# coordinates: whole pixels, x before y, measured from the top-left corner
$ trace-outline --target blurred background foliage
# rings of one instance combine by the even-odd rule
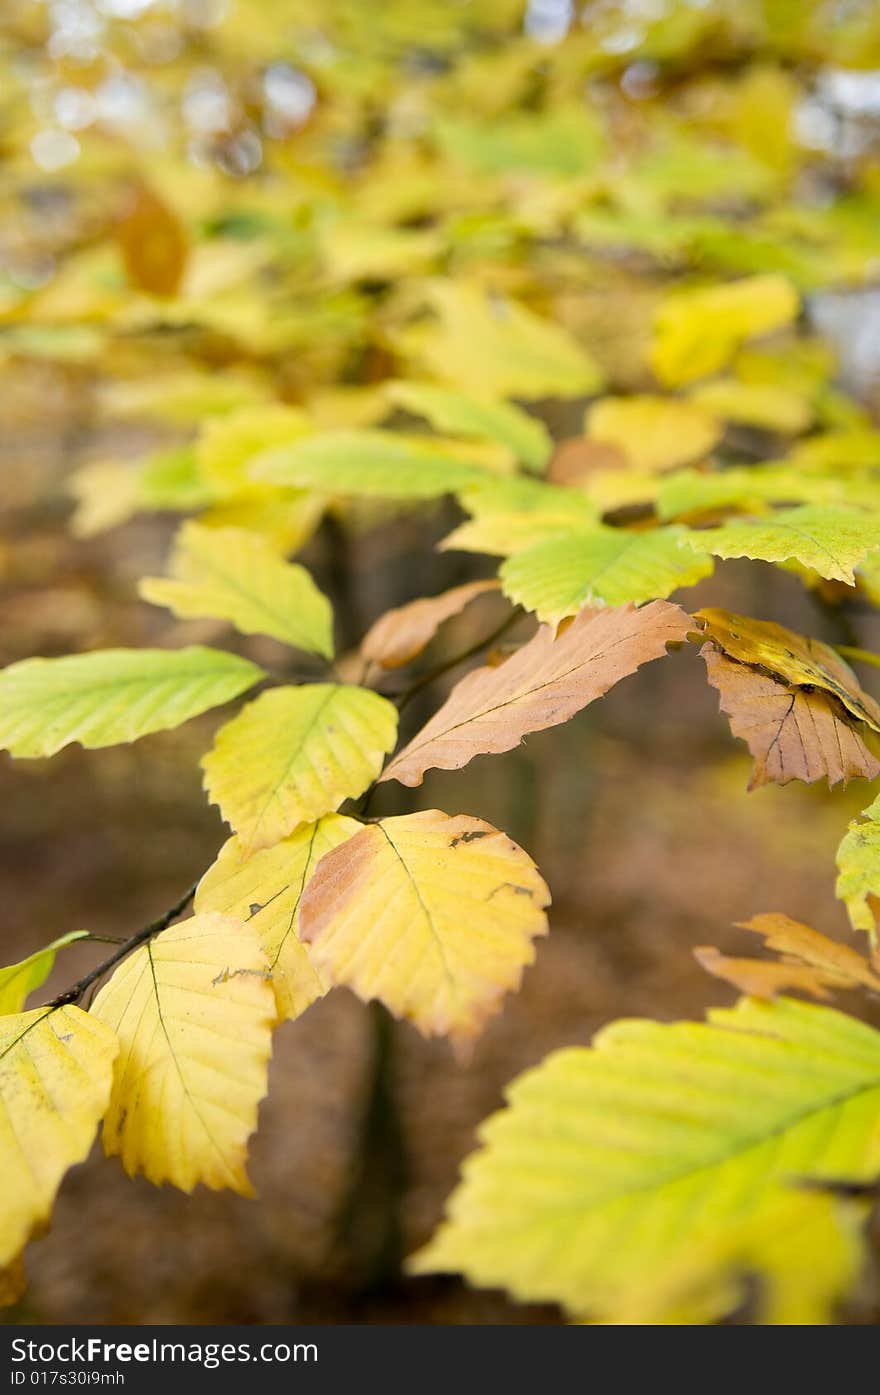
[[[5,0],[0,18],[0,576],[5,584],[2,661],[104,645],[213,640],[217,622],[170,622],[137,600],[136,578],[161,569],[174,519],[183,511],[256,528],[304,557],[333,599],[350,647],[385,607],[488,573],[486,558],[433,546],[463,516],[449,503],[412,508],[316,501],[254,485],[241,469],[249,452],[308,428],[412,424],[401,379],[523,399],[558,441],[580,441],[591,397],[657,391],[649,350],[655,309],[670,289],[779,272],[802,294],[798,326],[732,356],[720,405],[727,462],[773,460],[791,446],[880,461],[880,7],[872,0],[491,0],[49,0]],[[51,1234],[29,1255],[30,1291],[11,1317],[27,1321],[555,1321],[447,1279],[400,1280],[396,1262],[430,1234],[478,1123],[516,1072],[621,1014],[676,1018],[732,996],[700,972],[689,951],[707,939],[737,950],[730,921],[775,908],[845,934],[845,917],[833,898],[833,850],[865,792],[770,787],[745,797],[748,760],[733,744],[691,654],[634,677],[601,705],[486,768],[429,776],[424,804],[486,816],[526,846],[554,887],[553,933],[521,991],[487,1032],[467,1070],[402,1026],[377,1041],[367,1009],[338,992],[281,1032],[252,1169],[261,1200],[160,1192],[89,1164],[67,1177]],[[5,961],[72,930],[125,934],[171,903],[216,853],[222,827],[199,797],[196,759],[211,726],[202,719],[134,746],[0,769]],[[877,650],[880,634],[868,611],[763,564],[728,562],[693,597]],[[868,1274],[848,1317],[875,1321],[878,1290]],[[443,643],[456,653],[486,622],[463,616]],[[240,640],[242,653],[273,658],[272,640]],[[407,808],[401,791],[381,795],[382,812]],[[66,964],[87,963],[94,950],[72,946]],[[414,725],[443,688],[411,708]]]

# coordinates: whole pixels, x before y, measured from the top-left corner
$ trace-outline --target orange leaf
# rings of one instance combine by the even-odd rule
[[[639,609],[631,604],[599,610],[583,609],[556,639],[551,627],[544,627],[500,667],[480,667],[460,681],[434,717],[388,765],[380,780],[396,779],[407,786],[418,786],[428,768],[459,769],[480,754],[505,752],[517,746],[526,734],[561,724],[647,661],[663,656],[669,643],[684,641],[694,622],[677,605],[657,600]]]
[[[731,984],[741,992],[753,997],[774,998],[781,992],[794,989],[808,993],[817,998],[826,1000],[831,996],[827,988],[839,986],[838,978],[806,965],[726,956],[716,948],[709,946],[695,947],[693,953],[701,967],[714,976]]]
[[[129,282],[138,289],[154,296],[171,297],[178,292],[186,266],[188,246],[184,229],[170,208],[149,188],[143,185],[137,189],[130,207],[115,230]]]
[[[499,583],[495,578],[467,583],[448,590],[437,596],[416,600],[403,606],[389,610],[376,621],[364,638],[361,648],[363,658],[386,669],[393,669],[403,666],[419,655],[432,639],[445,621],[460,613],[473,599],[489,590],[497,589]]]
[[[834,697],[826,691],[794,687],[751,666],[730,659],[710,641],[700,651],[706,663],[709,682],[719,691],[721,708],[728,717],[732,733],[746,742],[755,761],[750,789],[772,782],[782,785],[796,778],[808,783],[827,778],[830,787],[854,777],[875,778],[880,772],[880,763],[868,743],[869,729],[858,723]]]

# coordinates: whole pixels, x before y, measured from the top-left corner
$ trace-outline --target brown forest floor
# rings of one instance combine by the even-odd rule
[[[432,1231],[480,1120],[500,1104],[506,1081],[556,1047],[587,1042],[600,1025],[623,1014],[675,1019],[733,999],[733,993],[698,969],[691,949],[708,942],[736,952],[748,938],[731,924],[765,910],[783,910],[843,937],[846,918],[833,896],[834,850],[847,821],[865,802],[865,786],[834,794],[798,786],[746,794],[749,762],[729,736],[695,653],[681,653],[643,670],[565,728],[533,737],[524,749],[427,782],[422,806],[481,815],[503,826],[536,857],[555,894],[550,931],[520,992],[490,1026],[467,1067],[457,1066],[444,1043],[425,1043],[407,1026],[393,1026],[384,1077],[391,1104],[368,1137],[364,1112],[374,1074],[375,1014],[341,990],[281,1030],[252,1159],[258,1201],[200,1191],[192,1197],[127,1179],[97,1151],[64,1182],[50,1234],[30,1247],[28,1297],[6,1316],[25,1322],[506,1322],[559,1320],[553,1310],[526,1310],[449,1280],[394,1280],[381,1264],[388,1244],[408,1253]],[[176,732],[106,752],[67,751],[50,763],[0,761],[0,894],[5,910],[0,959],[9,962],[68,929],[123,936],[165,909],[211,860],[224,835],[219,818],[201,798],[197,761],[217,721],[210,715]],[[38,426],[26,400],[38,385],[25,373],[25,392],[4,432],[2,565],[8,581],[0,659],[116,644],[229,641],[229,633],[212,624],[180,625],[135,600],[134,579],[161,566],[171,521],[141,521],[91,542],[75,544],[66,533],[61,483],[82,443],[63,430],[67,397],[50,374]],[[349,561],[366,621],[382,606],[460,579],[461,560],[431,556],[431,523],[400,527],[353,544]],[[728,564],[688,602],[724,604],[835,636],[795,583],[772,569]],[[60,989],[97,958],[95,947],[73,947],[51,982]],[[320,541],[310,556],[321,572],[324,560]]]

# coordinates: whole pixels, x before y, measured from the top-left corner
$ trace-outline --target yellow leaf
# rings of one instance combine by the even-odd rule
[[[252,1194],[245,1168],[247,1140],[256,1127],[258,1104],[265,1094],[275,1008],[267,963],[255,930],[233,917],[207,912],[167,929],[125,959],[98,995],[90,1015],[113,1029],[121,1043],[103,1135],[106,1154],[119,1156],[128,1175],[143,1172],[156,1186],[167,1180],[187,1192],[200,1182],[215,1190],[226,1186],[244,1194]]]
[[[390,701],[362,687],[331,684],[311,684],[273,689],[262,694],[218,731],[213,749],[202,759],[206,787],[211,801],[217,803],[247,851],[270,846],[305,824],[335,810],[344,799],[358,797],[380,773],[384,757],[396,741],[397,713]]]
[[[268,634],[290,645],[331,658],[333,653],[331,605],[304,567],[283,561],[264,538],[240,528],[207,528],[195,522],[187,522],[177,534],[171,564],[172,578],[144,578],[139,585],[140,596],[154,604],[167,606],[181,618],[210,616],[227,620],[245,634]]]
[[[549,891],[529,857],[505,835],[479,819],[430,811],[379,821],[326,855],[306,888],[301,904],[301,933],[317,966],[332,982],[348,986],[364,1000],[378,998],[396,1015],[411,1021],[425,1036],[447,1034],[462,1052],[499,1008],[504,993],[518,987],[524,967],[534,960],[533,938],[546,934]]]
[[[55,1010],[44,1008],[0,1018],[0,1172],[3,1182],[0,1204],[0,1267],[5,1267],[15,1258],[32,1233],[48,1220],[58,1188],[66,1170],[86,1157],[110,1095],[113,1063],[119,1046],[110,1028],[73,1005]]]
[[[813,411],[808,399],[799,392],[783,385],[741,382],[734,378],[719,378],[696,387],[689,396],[692,402],[721,419],[783,434],[795,435],[806,430],[812,422]]]
[[[767,274],[698,289],[674,292],[665,298],[657,311],[650,357],[651,367],[665,386],[676,386],[714,373],[724,367],[743,342],[780,328],[796,319],[799,309],[799,298],[792,284],[780,274]]]
[[[333,814],[303,827],[270,848],[262,849],[245,858],[238,838],[229,838],[199,884],[194,901],[195,912],[216,911],[253,924],[268,962],[279,1018],[296,1018],[327,991],[329,984],[319,972],[299,935],[299,907],[302,893],[317,863],[324,854],[359,831],[362,825],[353,819]]]
[[[196,455],[200,474],[218,498],[228,498],[243,494],[266,493],[265,488],[261,491],[248,474],[248,463],[262,450],[297,440],[310,433],[311,427],[303,411],[276,403],[266,405],[246,407],[218,418],[209,418],[203,424],[197,444]]]
[[[636,470],[661,471],[698,460],[707,455],[720,439],[722,429],[715,416],[701,405],[679,399],[645,395],[626,398],[606,397],[595,403],[587,412],[585,428],[590,438],[619,447]]]

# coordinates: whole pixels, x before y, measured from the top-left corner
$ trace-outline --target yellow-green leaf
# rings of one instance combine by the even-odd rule
[[[332,608],[304,566],[283,561],[266,539],[240,528],[211,528],[189,521],[178,532],[171,564],[172,578],[144,578],[139,586],[141,596],[154,604],[167,606],[182,618],[210,616],[228,620],[241,632],[267,634],[298,648],[332,657]]]
[[[196,454],[201,476],[217,498],[223,499],[256,492],[248,473],[249,462],[261,451],[296,440],[310,432],[309,418],[302,411],[277,403],[263,405],[246,407],[217,418],[209,418],[203,423],[196,447]]]
[[[344,799],[358,797],[380,773],[384,758],[396,742],[397,711],[388,700],[367,689],[348,685],[314,684],[273,689],[262,694],[218,731],[213,748],[202,761],[210,801],[217,803],[247,851],[270,846],[307,823],[335,810]]]
[[[456,491],[487,477],[485,470],[431,441],[378,430],[363,429],[329,432],[265,451],[254,457],[250,467],[252,478],[276,484],[317,489],[327,493],[402,498],[429,498]]]
[[[48,1220],[59,1185],[68,1168],[86,1158],[110,1095],[113,1063],[119,1044],[109,1027],[72,1005],[55,1010],[44,1008],[0,1018],[0,1172],[3,1182],[0,1204],[0,1266],[5,1267],[14,1259],[32,1233]]]
[[[703,288],[673,292],[662,301],[656,316],[650,358],[652,368],[661,382],[667,386],[676,386],[714,373],[725,366],[743,342],[790,324],[799,314],[799,297],[793,285],[783,276],[771,273]]]
[[[715,1249],[715,1268],[733,1277],[737,1270],[775,1270],[777,1218],[785,1216],[799,1179],[872,1179],[880,1166],[880,1034],[847,1015],[781,998],[772,1004],[744,998],[733,1010],[715,1010],[705,1024],[623,1020],[600,1032],[592,1047],[560,1050],[512,1084],[508,1108],[488,1120],[481,1130],[482,1149],[465,1164],[464,1178],[449,1204],[448,1220],[410,1264],[414,1272],[460,1271],[474,1284],[504,1287],[521,1301],[559,1301],[574,1315],[613,1320],[623,1312],[641,1321],[633,1300],[669,1284],[694,1256]],[[828,1300],[839,1295],[839,1284],[826,1284],[821,1251],[810,1257],[825,1304],[821,1317],[802,1290],[797,1320],[829,1320]],[[851,1280],[855,1265],[840,1270]]]
[[[19,757],[49,756],[73,741],[91,749],[131,741],[149,733],[174,727],[209,708],[228,702],[265,676],[258,666],[238,656],[200,645],[176,650],[144,649],[110,649],[52,659],[34,658],[21,661],[0,672],[0,745]]]
[[[552,438],[542,422],[511,403],[475,398],[463,392],[429,383],[397,381],[389,384],[388,395],[395,404],[414,414],[425,417],[439,431],[498,442],[506,447],[530,469],[541,471],[552,449]]]
[[[880,913],[880,796],[852,822],[837,851],[837,863],[839,874],[836,885],[836,895],[845,902],[853,928],[867,932],[872,939],[876,938],[878,917]]]
[[[595,392],[601,385],[603,374],[591,356],[566,330],[510,299],[488,296],[480,286],[445,281],[431,286],[427,298],[438,319],[432,324],[415,326],[400,335],[401,349],[440,380],[484,398],[519,397],[533,400],[545,396],[574,397]]]
[[[699,552],[708,552],[723,558],[746,557],[772,562],[796,561],[814,570],[822,577],[855,585],[854,568],[874,549],[880,546],[880,513],[872,515],[845,508],[809,505],[780,511],[762,518],[735,520],[715,528],[689,532],[686,536],[691,546]]]
[[[616,446],[624,452],[630,464],[637,470],[661,471],[702,458],[716,445],[722,433],[721,425],[712,413],[693,402],[673,398],[645,395],[641,396],[604,398],[589,407],[585,425],[589,438]]]
[[[255,1129],[259,1102],[266,1092],[272,1028],[276,1013],[267,963],[255,929],[230,916],[206,912],[164,931],[125,959],[96,998],[91,1015],[118,1035],[120,1047],[103,1135],[106,1154],[119,1156],[129,1176],[142,1172],[157,1186],[166,1180],[188,1192],[199,1182],[215,1189],[229,1187],[246,1195],[252,1194],[245,1168],[247,1139]]]
[[[713,572],[712,558],[682,545],[682,531],[672,527],[637,533],[599,526],[592,530],[560,536],[519,551],[505,561],[500,570],[503,592],[516,602],[535,612],[542,621],[554,623],[577,612],[583,605],[615,605],[666,597],[679,588],[692,585]]]
[[[518,987],[524,967],[534,960],[533,938],[546,934],[549,891],[529,857],[505,835],[481,820],[432,810],[384,820],[369,826],[323,858],[301,898],[301,937],[310,947],[311,959],[332,982],[348,986],[365,1000],[378,998],[396,1015],[411,1021],[425,1035],[448,1034],[459,1049],[465,1049],[499,1007],[504,993]]]
[[[45,981],[53,967],[57,951],[67,945],[88,935],[87,931],[75,931],[58,938],[18,963],[0,968],[0,1015],[20,1013],[29,994],[41,986]]]
[[[253,925],[267,959],[279,1018],[297,1018],[330,987],[299,937],[299,907],[302,894],[321,856],[359,831],[362,825],[355,820],[331,813],[313,824],[306,825],[270,848],[261,849],[246,858],[237,837],[228,840],[200,882],[193,905],[196,912],[215,911],[236,917]]]
[[[690,393],[690,401],[718,418],[774,432],[793,435],[805,431],[811,423],[813,412],[808,398],[792,388],[771,383],[744,383],[733,377],[718,379],[698,386]]]

